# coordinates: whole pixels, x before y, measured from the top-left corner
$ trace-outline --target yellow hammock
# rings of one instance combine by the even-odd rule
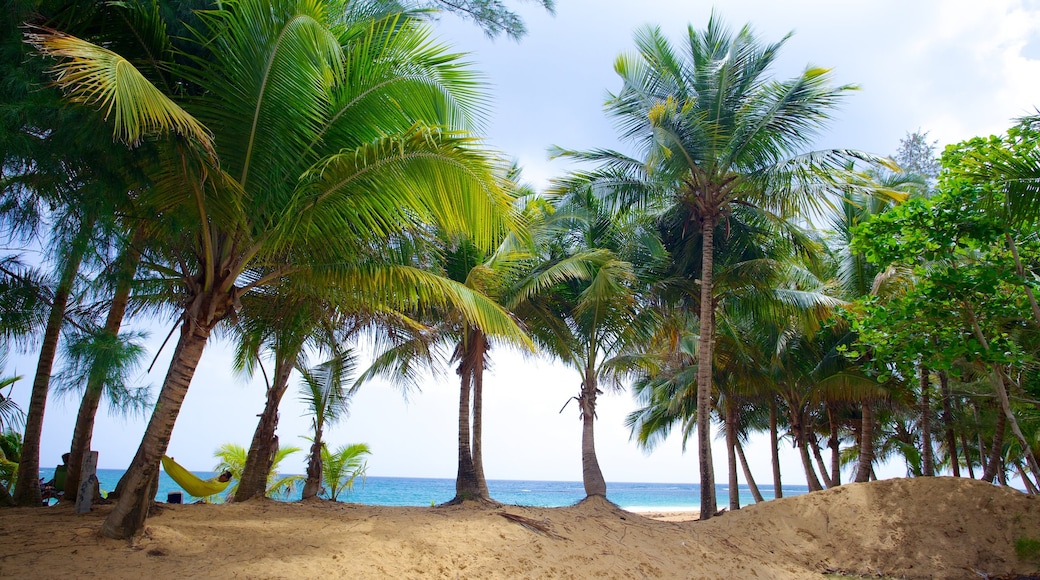
[[[162,458],[162,465],[166,473],[191,496],[202,498],[222,492],[227,488],[230,482],[222,482],[215,478],[204,481],[177,463],[170,457],[164,455]]]

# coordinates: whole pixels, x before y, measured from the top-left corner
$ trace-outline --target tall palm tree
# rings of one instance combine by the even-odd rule
[[[621,256],[636,246],[631,240],[644,230],[631,215],[627,222],[612,219],[595,196],[589,183],[578,178],[563,180],[554,186],[554,221],[558,222],[559,231],[547,248],[544,262],[549,265],[575,260],[589,270],[587,275],[561,280],[539,295],[532,296],[516,311],[542,348],[580,376],[579,394],[571,399],[577,402],[582,423],[581,455],[583,484],[587,496],[606,497],[606,482],[599,464],[595,444],[595,424],[597,400],[604,388],[621,389],[621,380],[635,364],[629,356],[635,344],[649,336],[653,320],[652,314],[639,299],[639,291],[644,283],[639,276],[643,272]],[[655,263],[651,258],[645,266]]]
[[[491,158],[460,130],[470,126],[481,101],[472,75],[440,46],[430,42],[428,29],[407,14],[369,19],[367,3],[244,0],[220,4],[216,10],[199,13],[201,24],[184,39],[183,58],[170,58],[149,78],[120,54],[77,38],[46,30],[35,31],[30,39],[43,53],[58,58],[58,82],[73,99],[104,105],[119,139],[134,145],[146,137],[157,137],[158,155],[152,186],[135,201],[162,218],[163,265],[182,310],[179,341],[143,441],[120,486],[122,493],[101,531],[109,537],[130,537],[143,526],[160,460],[205,344],[216,325],[235,314],[244,294],[287,276],[306,278],[316,287],[344,287],[373,302],[453,302],[493,334],[512,324],[501,310],[466,289],[412,268],[358,269],[349,257],[402,231],[421,231],[429,221],[488,245],[509,222],[509,200],[498,185]],[[156,12],[142,5],[120,5],[157,49],[152,54],[170,57],[172,42]]]
[[[622,89],[607,100],[607,110],[617,121],[622,137],[638,148],[638,159],[605,149],[584,153],[560,151],[569,157],[600,163],[604,169],[591,175],[620,207],[681,208],[686,216],[684,237],[699,238],[702,268],[696,281],[700,288],[686,299],[699,308],[699,360],[712,361],[714,349],[713,306],[714,237],[717,225],[724,224],[735,205],[748,204],[766,208],[783,217],[818,209],[824,202],[820,187],[828,184],[828,171],[839,170],[849,157],[867,157],[847,150],[802,153],[851,86],[832,86],[828,70],[809,66],[802,74],[781,82],[767,75],[787,37],[774,44],[761,44],[747,25],[733,36],[713,14],[703,32],[690,28],[677,50],[657,28],[645,27],[636,33],[637,54],[620,56],[614,66],[622,81]],[[706,520],[716,513],[709,426],[712,364],[699,364],[698,369],[698,445],[701,485],[701,517]]]

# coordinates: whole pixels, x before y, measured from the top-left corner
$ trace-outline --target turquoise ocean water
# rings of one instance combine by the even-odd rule
[[[427,506],[451,500],[455,494],[455,479],[368,477],[363,484],[359,481],[352,491],[343,493],[339,497],[340,501],[373,505],[396,506]],[[607,498],[622,508],[632,511],[678,511],[699,509],[699,484],[649,483],[615,483],[607,483]],[[490,480],[488,484],[491,497],[504,504],[543,507],[558,507],[574,504],[585,497],[582,482]],[[115,487],[124,470],[100,469],[98,473],[101,490],[108,492]],[[179,486],[162,471],[156,500],[165,502],[170,492],[183,492]],[[717,499],[720,509],[729,503],[728,486],[717,486]],[[806,486],[784,485],[784,496],[800,495],[809,492]],[[740,486],[741,506],[754,503],[753,497],[745,486]],[[758,486],[766,501],[774,497],[772,486]],[[301,491],[299,485],[293,494],[278,498],[287,501],[299,500]],[[54,474],[52,469],[41,469],[41,477],[49,481]],[[195,472],[199,477],[206,479],[217,476],[215,472]],[[184,493],[184,503],[199,500]]]

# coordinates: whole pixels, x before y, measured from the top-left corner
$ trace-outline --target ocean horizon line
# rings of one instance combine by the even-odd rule
[[[456,496],[455,478],[369,476],[356,482],[352,490],[341,492],[335,501],[382,506],[433,506],[448,502]],[[700,510],[700,486],[696,483],[622,482],[607,482],[607,499],[623,509],[636,512],[687,512]],[[579,481],[545,480],[504,480],[488,479],[489,497],[502,504],[535,507],[562,507],[576,504],[586,497],[583,483]],[[159,484],[155,497],[156,501],[191,503],[201,501],[221,503],[228,500],[228,492],[205,498],[197,498],[188,494],[164,471],[160,471]],[[125,470],[104,468],[97,470],[100,488],[106,492],[114,489]],[[279,501],[293,502],[301,498],[302,486],[296,485],[289,493],[270,496]],[[756,502],[746,484],[739,487],[739,503],[745,506]],[[725,506],[729,502],[728,485],[716,485],[719,506]],[[806,486],[792,485],[783,487],[784,495],[798,495],[809,492]],[[774,499],[772,484],[759,487],[765,499]],[[207,479],[219,475],[214,471],[194,471],[199,478]],[[53,473],[53,468],[41,469],[41,476],[49,479]]]

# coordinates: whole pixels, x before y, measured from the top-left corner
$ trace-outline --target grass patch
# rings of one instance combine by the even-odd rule
[[[1022,537],[1015,540],[1015,549],[1016,555],[1020,561],[1027,562],[1034,564],[1040,565],[1040,539],[1026,537]]]

